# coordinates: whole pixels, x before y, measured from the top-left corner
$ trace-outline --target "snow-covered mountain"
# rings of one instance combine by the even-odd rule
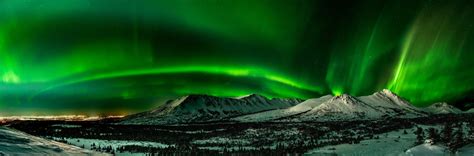
[[[270,99],[260,95],[252,94],[247,96],[236,98],[228,98],[205,95],[190,95],[182,97],[172,101],[170,101],[154,110],[129,116],[127,116],[120,124],[169,124],[184,123],[201,122],[218,121],[232,117],[276,109],[286,108],[302,102],[302,100],[296,99],[284,99],[276,98]]]
[[[240,116],[232,119],[232,120],[244,122],[256,122],[269,121],[288,117],[297,115],[303,113],[307,112],[318,106],[324,102],[328,100],[334,96],[328,95],[318,98],[309,99],[292,107],[267,111],[251,114]]]
[[[299,115],[294,119],[297,121],[329,121],[338,120],[369,119],[380,118],[386,114],[379,110],[374,106],[367,104],[355,97],[351,96],[347,94],[342,94],[344,95],[335,96],[319,105],[315,107],[311,110],[305,113]]]
[[[303,101],[298,99],[269,99],[263,96],[254,94],[236,98],[227,98],[204,95],[193,95],[185,96],[169,102],[154,110],[126,117],[121,123],[124,124],[171,124],[182,123],[205,122],[227,120],[243,122],[289,121],[326,121],[349,120],[368,120],[386,118],[411,118],[424,117],[431,114],[446,113],[462,113],[459,109],[445,103],[438,103],[426,108],[419,108],[415,107],[407,101],[389,90],[385,89],[370,95],[357,97],[346,94],[335,96],[328,95]]]
[[[108,154],[100,153],[61,143],[59,142],[47,140],[39,137],[34,136],[15,130],[0,126],[0,155],[110,155]]]
[[[474,108],[472,108],[470,109],[465,111],[464,113],[474,113]]]
[[[394,93],[387,89],[383,89],[383,90],[375,93],[371,95],[358,97],[361,101],[365,103],[375,107],[380,111],[390,116],[402,118],[410,118],[424,116],[428,115],[428,112],[426,112],[419,108],[415,107],[407,101]]]
[[[285,121],[321,121],[346,120],[375,119],[385,117],[410,118],[419,117],[428,115],[429,114],[413,106],[407,101],[388,90],[384,89],[371,95],[359,97],[355,97],[345,94],[334,97],[330,95],[324,96],[320,98],[310,99],[295,106],[284,109],[274,110],[237,117],[233,119],[235,120],[243,122],[255,122],[270,121],[278,119]]]
[[[424,110],[434,114],[454,114],[461,113],[463,112],[459,109],[455,107],[444,102],[440,102],[431,105],[425,108],[424,109]]]

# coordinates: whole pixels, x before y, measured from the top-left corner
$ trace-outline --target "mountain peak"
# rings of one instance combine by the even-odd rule
[[[397,97],[399,96],[388,89],[382,89],[384,90],[375,93],[373,94],[378,94],[390,97]]]
[[[435,103],[430,106],[426,107],[425,109],[433,113],[438,114],[443,114],[454,113],[454,114],[462,112],[461,110],[445,102],[437,102],[439,103]]]
[[[405,99],[404,99],[391,91],[387,89],[383,89],[382,91],[377,92],[371,95],[373,96],[385,99],[394,103],[398,105],[405,106],[411,106],[411,104]]]
[[[193,103],[197,101],[209,99],[217,99],[220,97],[210,96],[212,95],[196,94],[189,94],[191,95],[184,96],[177,99],[173,103],[175,106],[189,103]]]
[[[351,95],[347,94],[342,94],[340,95],[334,96],[334,98],[348,99],[352,97]]]
[[[371,95],[359,97],[355,97],[348,94],[342,94],[337,96],[327,95],[319,98],[309,99],[305,101],[297,99],[277,98],[270,99],[264,96],[257,94],[250,94],[245,96],[229,98],[230,97],[219,97],[208,95],[194,94],[182,97],[166,103],[158,108],[153,110],[135,115],[128,116],[122,123],[133,124],[169,124],[180,123],[203,122],[226,120],[231,117],[242,116],[237,120],[271,120],[291,116],[292,119],[304,121],[312,121],[316,119],[321,121],[330,120],[361,119],[378,119],[387,116],[407,118],[424,116],[428,113],[412,106],[407,101],[388,90],[384,89]],[[447,104],[435,104],[432,112],[458,112],[452,109]],[[441,105],[440,108],[435,107]]]
[[[183,97],[190,98],[202,98],[215,97],[215,96],[208,95],[202,94],[190,94],[186,96]]]
[[[428,107],[442,109],[455,109],[455,107],[451,105],[447,104],[449,103],[443,102],[439,102],[435,103]]]
[[[164,105],[162,105],[157,108],[150,111],[128,116],[122,123],[133,124],[141,124],[145,123],[154,124],[171,124],[178,123],[201,122],[214,121],[223,120],[232,116],[236,116],[270,110],[288,108],[302,101],[291,99],[269,99],[264,96],[256,94],[252,94],[241,98],[219,97],[209,95],[193,94],[190,95],[184,96],[169,102]]]
[[[431,105],[434,107],[448,107],[448,104],[445,102],[438,102]]]
[[[254,94],[250,94],[242,98],[262,98],[266,99],[268,98],[262,95],[253,93]]]
[[[342,101],[343,103],[350,104],[354,104],[358,103],[359,100],[358,100],[354,97],[348,94],[343,94],[341,95],[335,96],[330,100],[333,101]]]
[[[383,89],[382,92],[388,94],[395,94],[392,92],[388,89]]]
[[[264,98],[268,99],[268,98],[262,95],[254,93],[250,94],[241,96],[235,97],[235,99],[243,99],[258,98]]]

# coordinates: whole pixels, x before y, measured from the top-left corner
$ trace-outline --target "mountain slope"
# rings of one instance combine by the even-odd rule
[[[424,117],[431,113],[413,106],[407,101],[388,90],[384,89],[371,95],[358,97],[354,97],[346,94],[335,96],[328,95],[318,98],[309,99],[303,102],[297,99],[271,99],[258,95],[254,94],[237,98],[226,98],[203,95],[191,95],[179,98],[164,105],[154,110],[126,117],[121,123],[124,124],[169,124],[184,123],[205,122],[227,120],[243,122],[287,121],[292,121],[299,122],[347,120],[370,120],[390,117],[395,118],[409,118]]]
[[[305,113],[298,115],[299,116],[293,120],[300,121],[328,121],[339,120],[370,119],[379,118],[385,115],[383,112],[379,111],[376,107],[369,105],[358,99],[352,96],[345,94],[342,95],[333,97],[320,105],[315,107],[311,110]]]
[[[439,102],[441,103],[436,103],[429,106],[423,109],[431,113],[436,114],[454,114],[461,113],[463,112],[459,109],[455,107],[444,102]]]
[[[270,99],[259,95],[253,94],[244,97],[236,98],[228,98],[203,95],[191,95],[182,97],[167,103],[154,110],[129,116],[124,119],[120,124],[169,124],[186,123],[201,122],[218,121],[232,117],[264,111],[289,107],[301,102],[303,100],[295,99],[277,99],[279,98]]]
[[[397,95],[386,89],[371,95],[358,97],[354,97],[346,94],[334,97],[309,111],[294,117],[290,120],[297,121],[324,121],[347,120],[366,120],[379,119],[388,117],[403,118],[412,118],[426,116],[429,114],[413,106],[407,101]]]
[[[464,113],[474,113],[474,108],[472,108],[470,109],[465,111]]]
[[[109,155],[107,154],[99,153],[83,149],[73,146],[53,141],[48,140],[34,136],[18,131],[4,127],[0,127],[0,155]]]
[[[234,118],[232,120],[244,122],[258,122],[269,121],[287,117],[295,115],[309,111],[315,107],[319,106],[319,105],[333,97],[334,96],[328,95],[318,98],[309,99],[303,102],[292,107],[267,111],[261,112],[258,113],[245,115]]]
[[[413,106],[407,101],[388,90],[384,89],[371,95],[359,97],[355,97],[345,94],[334,97],[330,95],[324,96],[320,98],[310,99],[304,102],[289,108],[268,111],[237,117],[233,119],[235,120],[243,122],[257,122],[277,120],[286,121],[321,121],[344,120],[353,120],[376,119],[384,117],[411,118],[419,117],[428,115],[428,112],[423,111],[420,109]]]
[[[375,107],[379,110],[388,115],[391,116],[402,118],[410,118],[424,116],[428,115],[428,112],[426,112],[412,105],[407,101],[390,91],[386,89],[383,90],[368,96],[362,96],[357,98],[359,99],[365,103]]]

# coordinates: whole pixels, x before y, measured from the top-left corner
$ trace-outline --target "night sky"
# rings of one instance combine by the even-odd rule
[[[344,93],[356,96],[366,95],[387,88],[407,99],[417,106],[426,106],[434,102],[445,101],[462,108],[474,107],[474,0],[383,0],[325,1],[307,0],[161,0],[151,1],[129,0],[1,0],[0,5],[0,115],[30,114],[34,115],[78,113],[97,114],[120,114],[141,111],[158,106],[166,100],[189,94],[207,94],[219,96],[239,96],[252,93],[256,93],[271,97],[291,97],[307,99],[328,94],[338,95]]]

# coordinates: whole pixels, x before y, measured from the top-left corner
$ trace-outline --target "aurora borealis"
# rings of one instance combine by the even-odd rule
[[[313,98],[328,94],[346,93],[357,96],[367,95],[385,88],[389,89],[419,106],[425,106],[434,102],[445,101],[461,107],[472,107],[474,88],[474,36],[473,32],[474,2],[469,0],[405,0],[318,1],[306,0],[192,0],[158,1],[105,0],[5,0],[0,2],[0,114],[76,112],[101,113],[134,112],[154,107],[166,100],[188,94],[206,94],[222,96],[239,96],[252,93],[256,93],[271,97]]]

